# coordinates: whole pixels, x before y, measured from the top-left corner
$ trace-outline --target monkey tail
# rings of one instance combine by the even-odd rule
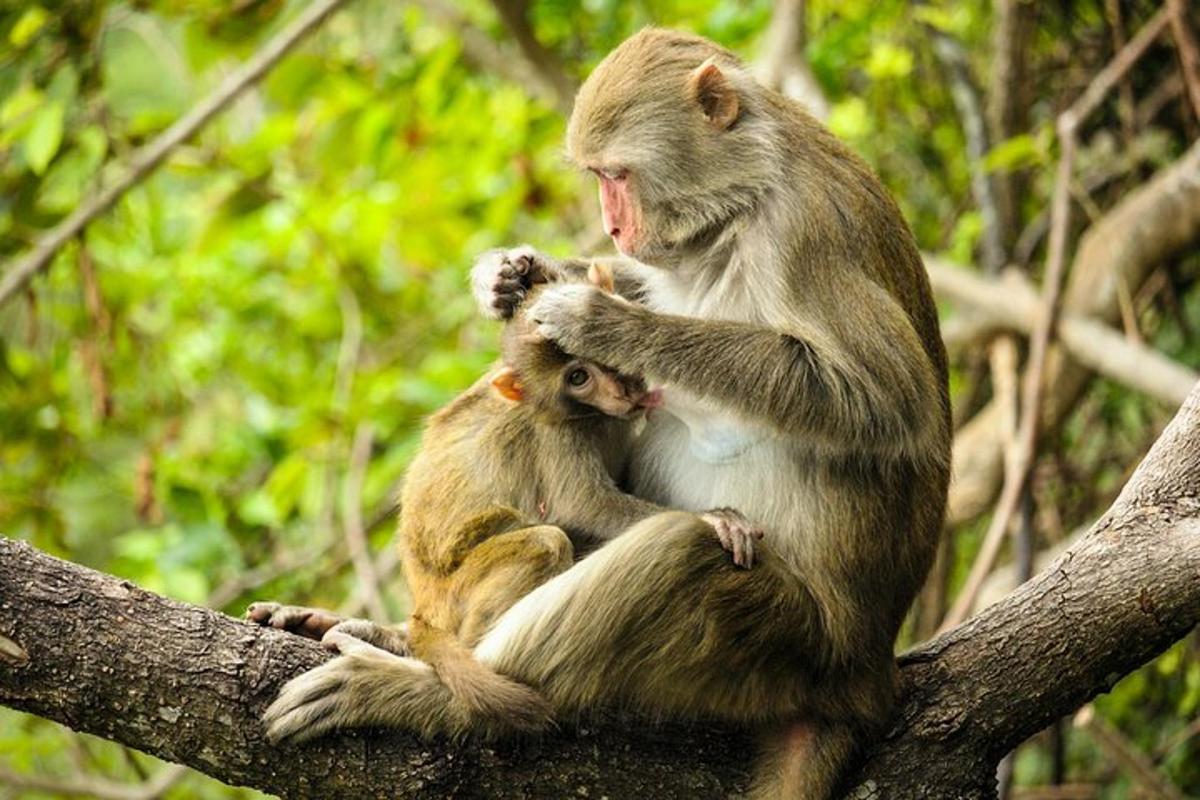
[[[544,730],[553,725],[552,709],[545,697],[531,687],[501,675],[482,663],[452,634],[414,615],[409,622],[409,645],[414,655],[432,667],[442,687],[432,687],[435,694],[445,693],[448,704],[444,734],[461,735],[473,731],[481,731],[489,737],[515,733],[532,733]]]

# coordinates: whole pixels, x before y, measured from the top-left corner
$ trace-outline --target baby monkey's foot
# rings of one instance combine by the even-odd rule
[[[756,526],[739,512],[730,508],[717,508],[700,515],[702,519],[712,525],[723,548],[731,553],[735,564],[747,569],[753,567],[754,557],[754,542],[763,538],[763,531]]]
[[[357,639],[398,656],[408,656],[412,654],[409,648],[407,624],[388,626],[382,625],[363,619],[350,619],[339,623],[329,630],[322,639],[323,645],[332,650],[339,650],[338,643],[343,642],[347,636]]]
[[[299,606],[284,605],[273,602],[254,602],[248,608],[245,615],[246,619],[262,626],[275,628],[308,638],[319,640],[332,628],[343,622],[343,618],[333,612],[323,609]]]

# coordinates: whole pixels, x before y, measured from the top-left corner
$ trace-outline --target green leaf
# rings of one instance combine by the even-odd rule
[[[65,110],[61,104],[54,102],[44,104],[36,113],[22,141],[25,159],[31,171],[38,175],[42,175],[50,162],[58,151],[62,141],[64,124]]]
[[[850,140],[861,139],[870,133],[872,122],[865,102],[860,97],[850,97],[835,104],[831,111],[828,124],[830,129],[841,138]]]
[[[913,56],[910,50],[886,42],[879,44],[874,47],[865,68],[868,75],[877,80],[895,79],[907,77],[913,69]]]
[[[1027,133],[1009,139],[993,147],[986,155],[983,162],[986,170],[990,172],[1008,172],[1039,164],[1043,159],[1043,152],[1035,138]]]
[[[32,40],[44,26],[49,19],[49,14],[41,6],[35,5],[27,9],[12,27],[9,34],[9,41],[14,47],[22,48]]]

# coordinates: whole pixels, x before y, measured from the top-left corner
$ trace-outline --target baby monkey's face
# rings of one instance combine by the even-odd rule
[[[631,417],[661,405],[661,390],[648,390],[642,377],[624,375],[593,362],[574,358],[566,364],[561,372],[561,391],[572,400],[590,406],[607,415],[622,418]]]

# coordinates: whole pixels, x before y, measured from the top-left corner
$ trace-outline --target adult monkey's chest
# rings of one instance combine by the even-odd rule
[[[714,498],[746,494],[736,490],[742,478],[775,458],[775,433],[769,427],[748,419],[711,398],[698,395],[678,385],[664,384],[663,391],[664,407],[653,412],[635,448],[631,474],[646,497],[681,509],[704,510],[714,507]],[[723,320],[762,324],[753,311],[756,305],[733,262],[728,261],[670,271],[647,268],[646,305],[656,312],[702,320]]]

